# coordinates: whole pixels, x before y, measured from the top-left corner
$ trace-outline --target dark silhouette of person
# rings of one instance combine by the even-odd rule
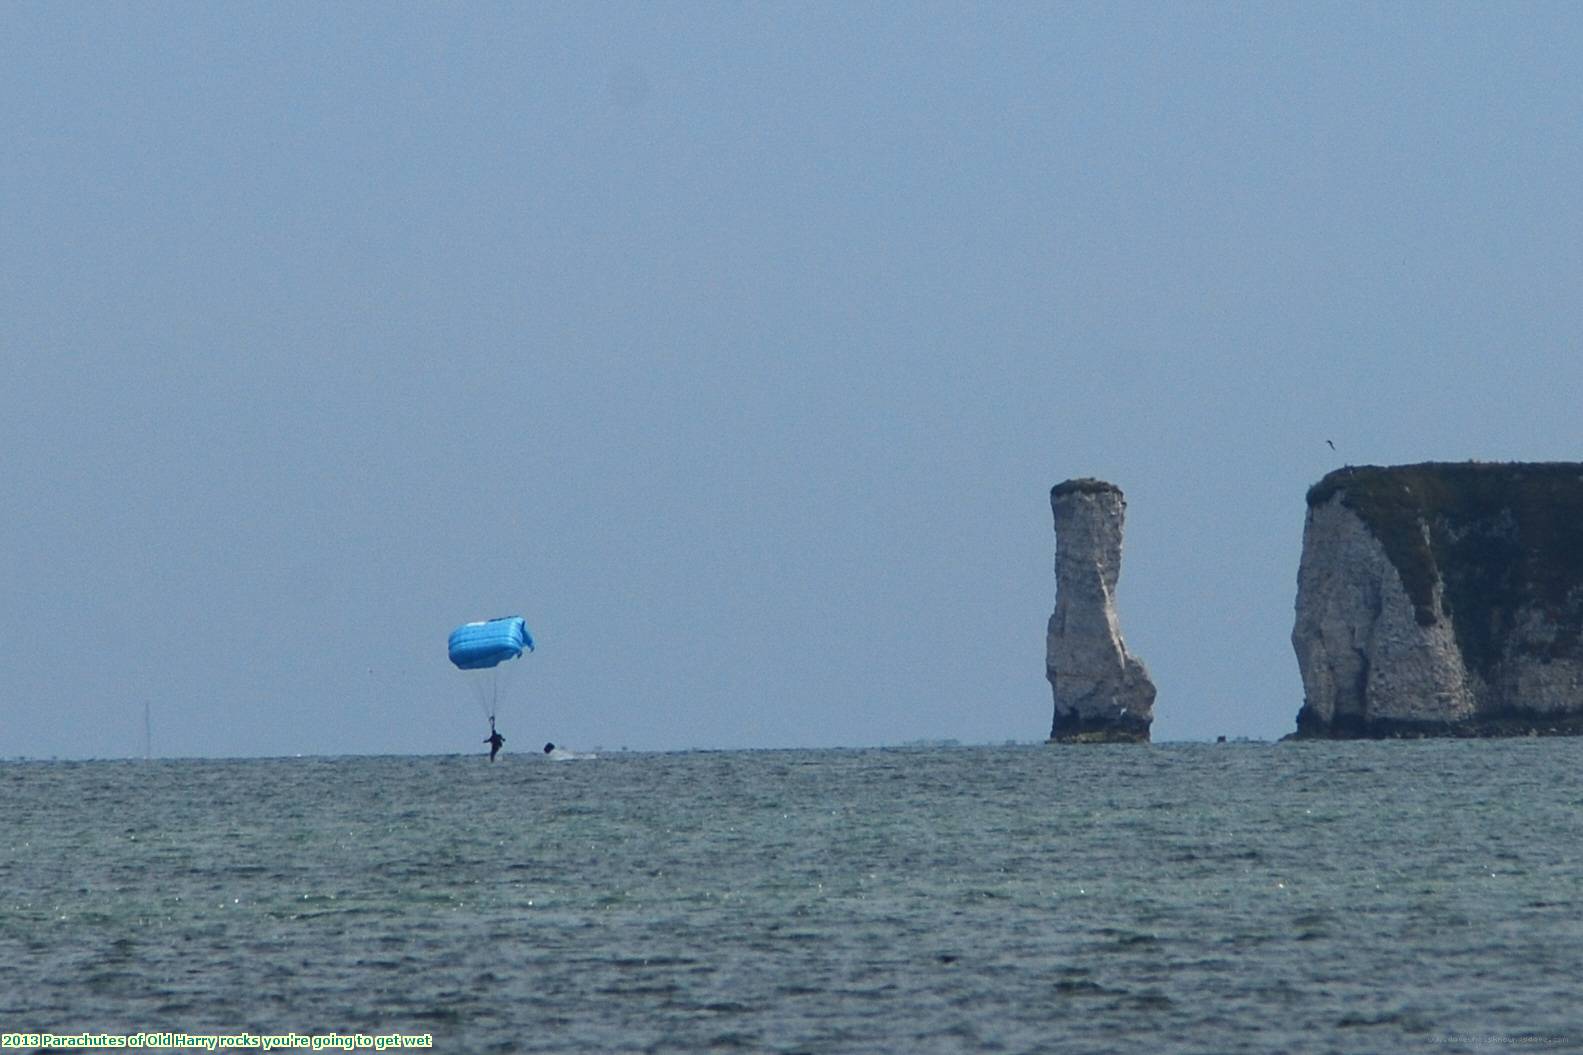
[[[490,745],[490,760],[492,763],[505,741],[505,738],[496,730],[493,715],[490,719],[491,729],[491,734],[483,742]]]
[[[551,754],[555,749],[555,745],[551,742],[547,742],[545,745],[543,750],[545,754]]]

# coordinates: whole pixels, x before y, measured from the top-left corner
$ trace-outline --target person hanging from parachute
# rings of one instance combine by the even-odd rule
[[[490,746],[490,761],[494,761],[505,741],[496,728],[496,709],[502,677],[501,666],[534,648],[533,640],[522,618],[514,616],[465,624],[451,633],[448,644],[449,658],[458,669],[468,673],[475,692],[489,719],[490,735],[483,742]]]

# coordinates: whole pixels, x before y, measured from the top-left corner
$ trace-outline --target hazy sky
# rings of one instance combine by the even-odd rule
[[[139,756],[147,701],[159,755],[482,752],[483,716],[444,653],[453,624],[520,612],[539,639],[500,711],[509,749],[857,746],[931,738],[1038,741],[1051,724],[1043,636],[1054,598],[1050,485],[1076,475],[1113,480],[1129,500],[1120,596],[1122,630],[1157,682],[1156,741],[1291,731],[1302,690],[1289,638],[1307,486],[1339,463],[1583,457],[1583,9],[1575,5],[139,4],[5,3],[0,15],[0,756]]]

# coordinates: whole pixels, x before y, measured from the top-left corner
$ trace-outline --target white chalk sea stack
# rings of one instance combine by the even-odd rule
[[[1292,639],[1306,698],[1297,718],[1297,737],[1322,738],[1576,734],[1583,731],[1583,466],[1576,463],[1426,463],[1417,465],[1348,467],[1330,474],[1309,490]]]
[[[1056,537],[1056,604],[1047,629],[1046,675],[1053,693],[1054,713],[1049,742],[1148,742],[1156,690],[1142,662],[1128,652],[1120,631],[1115,597],[1120,568],[1125,502],[1121,489],[1108,482],[1085,478],[1065,481],[1050,490]]]

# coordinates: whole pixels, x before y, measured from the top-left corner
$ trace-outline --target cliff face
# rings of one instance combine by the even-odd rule
[[[1054,699],[1054,717],[1050,738],[1052,742],[1148,742],[1156,691],[1142,662],[1128,654],[1119,630],[1114,596],[1119,573],[1125,501],[1119,488],[1100,480],[1069,480],[1051,489],[1051,500],[1057,539],[1055,567],[1057,586],[1056,604],[1047,629],[1047,673]]]
[[[1583,733],[1583,463],[1430,464],[1349,468],[1330,473],[1309,491],[1292,640],[1303,678],[1305,703],[1297,718],[1297,736],[1322,737]]]

